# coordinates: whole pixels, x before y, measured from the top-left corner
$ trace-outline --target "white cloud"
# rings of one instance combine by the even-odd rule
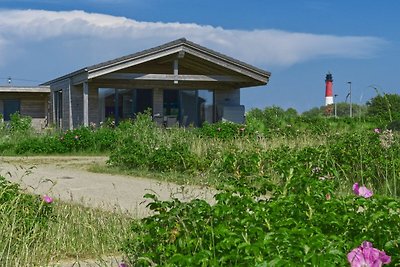
[[[29,50],[32,43],[43,43],[44,48],[55,44],[59,45],[60,53],[66,53],[88,61],[86,65],[108,59],[112,56],[121,56],[127,53],[131,53],[183,37],[215,50],[250,63],[267,67],[276,66],[289,66],[301,62],[322,57],[363,58],[374,56],[380,47],[385,41],[379,38],[364,36],[340,36],[290,32],[271,29],[247,31],[243,30],[231,30],[204,25],[178,23],[148,22],[142,22],[122,17],[117,17],[109,15],[88,13],[83,11],[62,11],[58,12],[41,10],[1,10],[0,15],[0,59],[4,58],[4,54],[15,48]],[[41,51],[44,55],[47,51]]]

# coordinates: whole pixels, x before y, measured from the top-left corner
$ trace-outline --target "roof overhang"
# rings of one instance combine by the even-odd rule
[[[32,87],[26,86],[0,86],[0,93],[50,93],[50,87],[48,86],[30,86]]]
[[[268,83],[271,73],[214,51],[184,39],[178,39],[178,40],[156,47],[133,54],[84,68],[45,83],[42,85],[51,85],[70,78],[73,85],[98,79],[116,79],[132,81],[145,80],[156,83],[161,81],[188,82],[211,82],[230,83],[237,82],[242,87],[246,87],[264,85]],[[200,63],[211,64],[236,75],[174,75],[166,73],[161,74],[157,73],[135,73],[131,75],[124,73],[118,73],[125,69],[165,58],[174,58],[178,59],[183,58],[186,54],[190,55],[200,61]],[[238,80],[244,80],[241,84]]]

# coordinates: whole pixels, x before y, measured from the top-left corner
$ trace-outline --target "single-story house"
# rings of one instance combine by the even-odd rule
[[[241,123],[244,119],[244,107],[240,103],[240,88],[267,85],[271,73],[255,67],[184,39],[179,39],[174,41],[143,51],[80,69],[42,84],[50,87],[50,111],[49,118],[51,122],[64,129],[71,129],[82,125],[87,126],[93,123],[97,125],[111,117],[117,122],[121,119],[134,118],[136,113],[151,109],[154,120],[167,125],[178,124],[185,126],[192,124],[198,126],[207,121],[211,123],[222,120],[227,120]]]
[[[0,113],[3,121],[10,121],[10,115],[17,112],[24,116],[30,116],[32,119],[32,126],[37,129],[40,129],[46,126],[47,122],[47,118],[49,109],[50,86],[24,86],[26,87],[18,86],[0,86]]]

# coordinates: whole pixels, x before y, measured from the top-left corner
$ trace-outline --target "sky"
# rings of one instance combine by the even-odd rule
[[[223,0],[10,0],[0,0],[0,85],[6,85],[8,77],[12,78],[12,85],[37,85],[81,68],[153,47],[184,37],[189,40],[273,73],[267,86],[242,89],[241,101],[247,109],[277,106],[284,108],[294,108],[300,112],[324,105],[325,76],[329,71],[334,76],[333,89],[337,102],[344,102],[352,84],[352,103],[363,104],[378,93],[400,93],[400,15],[400,1],[395,0]]]

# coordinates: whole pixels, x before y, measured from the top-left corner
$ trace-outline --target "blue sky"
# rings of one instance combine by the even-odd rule
[[[349,89],[347,81],[352,81],[353,103],[364,103],[376,94],[374,87],[378,88],[379,92],[400,93],[400,33],[398,29],[400,22],[400,0],[375,1],[371,0],[274,0],[250,0],[246,1],[226,0],[82,0],[61,1],[56,0],[0,0],[0,85],[7,83],[7,77],[12,76],[14,85],[37,84],[54,78],[83,67],[159,45],[183,37],[220,52],[272,72],[270,83],[263,87],[242,90],[242,102],[248,109],[252,107],[280,106],[284,108],[294,107],[300,112],[324,104],[325,75],[329,70],[333,75],[335,93],[339,102],[344,101]]]

